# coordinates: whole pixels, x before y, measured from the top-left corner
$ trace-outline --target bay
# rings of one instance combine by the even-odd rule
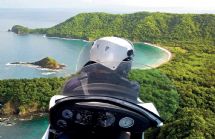
[[[41,35],[18,35],[11,32],[0,32],[0,39],[1,37],[0,46],[0,79],[14,79],[27,78],[50,77],[55,77],[68,76],[75,72],[78,57],[83,47],[89,45],[89,42],[82,40],[71,40],[56,38],[48,38]],[[143,43],[135,43],[135,62],[133,63],[138,63],[138,65],[147,65],[152,66],[160,63],[160,60],[167,58],[167,56],[165,52],[158,48],[147,45]],[[49,56],[54,58],[60,63],[67,65],[63,70],[55,71],[43,70],[35,68],[17,65],[11,65],[8,63],[17,62],[33,62]]]
[[[16,24],[20,24],[26,26],[34,28],[41,27],[50,27],[55,25],[78,13],[71,10],[57,9],[0,9],[0,79],[15,79],[26,78],[53,77],[68,76],[75,71],[75,67],[77,63],[77,58],[79,53],[84,46],[88,45],[89,42],[82,40],[70,40],[54,38],[48,38],[41,35],[17,35],[13,33],[6,31],[11,27]],[[16,121],[16,124],[13,126],[8,126],[0,125],[0,139],[37,139],[41,138],[46,129],[48,125],[47,117],[41,117],[43,118],[38,118],[28,121]],[[153,65],[159,64],[163,59],[167,59],[168,57],[167,53],[158,48],[147,45],[143,43],[135,43],[135,61],[140,64]],[[31,62],[39,60],[48,56],[52,57],[60,63],[67,65],[65,69],[61,70],[58,72],[51,72],[23,66],[14,66],[7,64],[13,62]]]

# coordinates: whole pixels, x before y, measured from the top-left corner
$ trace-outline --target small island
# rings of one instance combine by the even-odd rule
[[[7,30],[10,32],[10,31],[15,33],[18,34],[22,35],[30,33],[30,29],[26,27],[18,25],[13,26],[11,29]]]
[[[54,59],[50,57],[45,57],[47,58],[44,58],[38,61],[34,62],[14,62],[9,64],[14,65],[28,65],[39,66],[41,68],[46,68],[52,70],[58,70],[63,68],[64,67],[66,66],[62,64],[60,64]]]

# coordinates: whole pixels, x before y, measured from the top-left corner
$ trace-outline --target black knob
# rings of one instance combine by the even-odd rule
[[[64,120],[58,120],[57,122],[57,126],[60,128],[66,128],[67,126],[67,122]]]

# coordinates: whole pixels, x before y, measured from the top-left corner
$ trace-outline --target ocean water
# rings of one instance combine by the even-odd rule
[[[46,130],[46,129],[48,125],[48,118],[46,117],[38,117],[33,120],[19,121],[18,120],[14,121],[15,123],[15,125],[11,126],[4,126],[0,124],[0,139],[41,139],[42,136]]]
[[[53,38],[48,38],[41,35],[18,35],[11,32],[0,32],[0,79],[28,78],[45,77],[53,77],[68,76],[75,72],[78,57],[83,47],[89,45],[89,42],[81,40],[68,40]],[[153,65],[160,62],[160,60],[166,58],[166,53],[157,48],[146,45],[142,43],[135,43],[135,63],[138,63],[138,65]],[[67,65],[64,69],[58,71],[52,72],[54,71],[40,70],[35,68],[18,65],[11,65],[8,63],[17,62],[32,62],[37,61],[44,58],[48,56],[52,57],[60,63]]]
[[[65,76],[69,75],[74,72],[77,61],[77,58],[83,46],[87,45],[87,42],[80,40],[71,40],[53,39],[44,37],[41,35],[28,35],[20,36],[22,35],[17,35],[11,32],[0,32],[0,39],[1,37],[0,46],[0,58],[1,56],[0,63],[0,79],[23,78],[47,77]],[[8,63],[15,62],[32,62],[37,61],[44,58],[48,56],[52,57],[60,63],[65,64],[66,68],[57,72],[41,70],[35,68],[17,65],[11,65]]]
[[[63,21],[77,13],[71,10],[57,9],[0,9],[0,79],[28,78],[48,77],[52,77],[67,76],[74,72],[77,62],[77,58],[82,48],[88,44],[88,42],[81,40],[69,40],[53,38],[48,38],[41,35],[17,35],[13,33],[6,31],[15,24],[19,24],[33,28],[42,27],[50,27]],[[37,139],[41,138],[45,130],[48,125],[48,121],[46,117],[39,118],[29,121],[17,121],[17,125],[5,127],[7,126],[0,125],[0,139]],[[160,63],[160,61],[167,58],[167,56],[165,52],[155,47],[150,46],[142,43],[135,43],[135,61],[139,64],[154,65]],[[16,62],[31,62],[39,60],[48,56],[55,58],[58,62],[66,65],[66,68],[57,72],[53,72],[41,70],[34,68],[22,66],[18,66],[10,65],[7,63]]]

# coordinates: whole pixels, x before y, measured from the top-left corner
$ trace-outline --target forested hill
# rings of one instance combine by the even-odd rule
[[[97,13],[82,13],[75,16],[51,28],[45,29],[27,30],[31,33],[44,33],[48,36],[76,38],[80,38],[89,40],[93,40],[100,37],[105,36],[117,36],[127,38],[134,41],[149,41],[154,42],[166,40],[166,41],[170,40],[195,41],[209,41],[215,42],[215,15],[209,14],[199,14],[201,15],[193,14],[178,14],[158,13],[138,12],[140,13],[128,14],[123,14],[121,15],[117,14]]]
[[[66,21],[51,28],[45,29],[30,29],[20,26],[14,26],[12,31],[18,34],[35,33],[42,33],[48,36],[53,36],[75,38],[81,38],[91,40],[104,36],[116,36],[123,37],[135,41],[143,41],[150,42],[161,45],[169,50],[173,53],[173,57],[171,61],[160,67],[158,69],[169,78],[171,82],[164,82],[159,73],[145,70],[133,70],[131,73],[131,79],[137,81],[140,85],[140,97],[145,101],[154,102],[158,110],[162,110],[161,115],[165,114],[167,118],[163,127],[150,130],[145,133],[145,137],[151,139],[155,138],[162,139],[179,139],[184,138],[191,139],[195,138],[208,139],[215,139],[215,63],[215,15],[205,14],[198,15],[192,14],[180,14],[152,13],[142,12],[139,13],[119,15],[102,13],[84,13],[71,18]],[[19,106],[17,111],[23,114],[27,110],[33,106],[38,106],[39,110],[48,109],[48,97],[44,98],[41,94],[45,94],[46,96],[51,96],[56,93],[59,87],[63,83],[62,79],[58,81],[51,79],[29,80],[28,81],[18,80],[14,81],[8,80],[0,82],[0,100],[4,98],[5,106],[12,106],[10,101]],[[175,102],[176,93],[169,83],[173,84],[179,95],[179,107],[173,103],[168,102]],[[177,107],[177,109],[173,116],[169,116],[166,110],[173,112]],[[166,107],[160,108],[162,102],[171,108]],[[28,88],[36,91],[28,91]],[[19,84],[24,85],[21,88]],[[15,95],[11,93],[16,91]]]

